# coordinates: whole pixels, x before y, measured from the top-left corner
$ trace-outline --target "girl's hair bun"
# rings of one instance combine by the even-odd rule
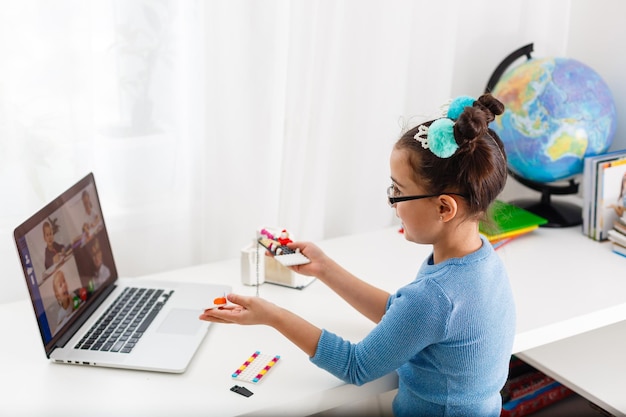
[[[504,105],[496,98],[490,94],[483,94],[477,101],[478,107],[481,107],[488,115],[488,124],[495,119],[495,116],[501,115],[505,109]]]
[[[456,124],[456,128],[459,135],[457,140],[460,144],[466,142],[471,142],[475,139],[483,136],[488,131],[488,126],[495,118],[495,116],[502,114],[505,108],[501,102],[490,94],[484,94],[475,101],[473,107],[466,107],[459,117]]]

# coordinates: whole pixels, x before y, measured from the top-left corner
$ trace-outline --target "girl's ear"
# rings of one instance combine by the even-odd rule
[[[452,220],[456,216],[458,209],[458,205],[456,200],[448,194],[443,194],[438,197],[439,209],[439,214],[442,221],[445,222]]]

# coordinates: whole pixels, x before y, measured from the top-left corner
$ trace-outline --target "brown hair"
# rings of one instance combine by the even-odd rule
[[[454,192],[467,196],[468,215],[481,217],[486,213],[487,209],[504,188],[507,177],[507,162],[504,146],[498,135],[488,126],[496,117],[504,112],[504,105],[490,94],[484,94],[469,107],[465,107],[454,124],[454,138],[459,147],[450,158],[439,158],[428,149],[424,149],[419,141],[414,138],[419,129],[419,125],[404,133],[395,145],[395,149],[407,151],[408,160],[413,170],[413,181],[425,187],[428,194],[442,194]],[[434,120],[422,124],[428,127]]]

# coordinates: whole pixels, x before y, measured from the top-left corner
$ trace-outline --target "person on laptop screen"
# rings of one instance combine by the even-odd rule
[[[75,305],[73,298],[70,294],[65,276],[62,270],[58,270],[53,277],[53,289],[59,307],[57,317],[56,324],[57,328],[62,327],[67,321],[73,313],[77,305]]]
[[[91,235],[95,233],[97,229],[100,224],[100,217],[98,213],[93,206],[88,190],[84,190],[81,196],[83,204],[85,211],[85,219],[82,230],[85,235],[86,240],[90,239]]]
[[[61,261],[65,255],[66,249],[63,245],[55,241],[54,234],[53,226],[49,221],[45,221],[42,226],[43,232],[43,236],[46,243],[44,265],[46,269],[50,268],[53,265]]]
[[[103,259],[103,254],[101,248],[99,239],[95,238],[92,243],[90,251],[92,256],[92,260],[94,265],[94,270],[93,283],[94,289],[99,288],[109,278],[111,274],[109,268],[104,264]]]

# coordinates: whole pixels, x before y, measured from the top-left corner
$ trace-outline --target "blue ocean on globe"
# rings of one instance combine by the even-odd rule
[[[574,59],[562,58],[530,59],[506,72],[491,91],[506,107],[506,111],[489,126],[496,131],[504,143],[511,171],[525,179],[542,183],[547,183],[569,178],[582,173],[584,157],[605,153],[612,143],[616,128],[616,109],[611,92],[601,77],[589,67]]]

